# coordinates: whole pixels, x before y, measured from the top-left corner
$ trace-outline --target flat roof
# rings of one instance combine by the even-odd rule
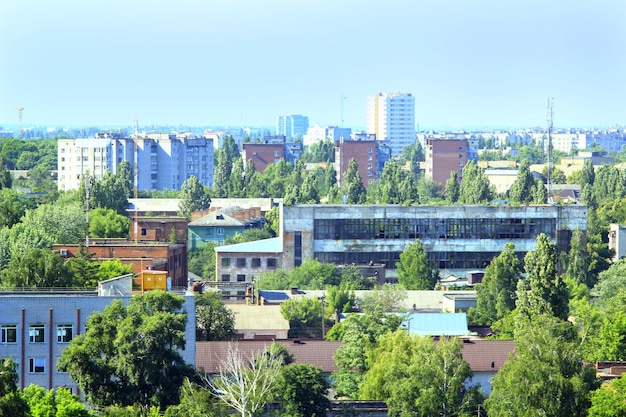
[[[216,253],[227,253],[231,252],[242,253],[282,253],[282,239],[278,237],[276,238],[264,239],[256,241],[220,246],[215,248]]]

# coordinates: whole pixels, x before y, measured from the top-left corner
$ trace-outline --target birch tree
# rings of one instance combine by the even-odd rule
[[[256,415],[272,398],[274,389],[283,364],[282,356],[273,355],[267,350],[255,354],[247,355],[230,346],[226,357],[220,365],[218,375],[213,378],[206,377],[206,382],[218,400],[235,410],[243,417],[250,417]]]

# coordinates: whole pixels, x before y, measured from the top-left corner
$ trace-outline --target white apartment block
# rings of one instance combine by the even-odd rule
[[[276,135],[282,135],[289,139],[293,139],[297,137],[301,137],[306,134],[309,127],[309,120],[307,116],[299,115],[289,115],[287,116],[281,116],[277,117],[276,128]]]
[[[367,133],[376,135],[377,140],[384,140],[391,149],[392,156],[401,156],[403,148],[416,143],[415,128],[415,98],[409,93],[379,93],[367,98]]]
[[[334,143],[343,139],[348,140],[350,139],[352,133],[351,128],[344,128],[333,126],[328,126],[322,127],[318,126],[308,128],[307,133],[303,137],[303,146],[309,146],[326,140],[330,140]]]
[[[186,179],[194,174],[204,185],[213,186],[214,156],[213,138],[198,138],[187,136],[178,137],[173,134],[151,134],[136,138],[124,138],[116,135],[102,134],[94,138],[62,139],[58,141],[58,190],[78,189],[83,175],[92,175],[100,179],[107,170],[116,173],[119,165],[124,161],[128,161],[136,175],[138,189],[144,191],[170,189],[178,190]]]

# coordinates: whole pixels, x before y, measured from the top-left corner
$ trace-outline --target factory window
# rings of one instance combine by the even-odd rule
[[[41,324],[37,324],[35,325],[31,325],[29,331],[29,342],[34,343],[44,343],[45,341],[45,326]]]
[[[277,266],[277,259],[275,258],[268,258],[267,261],[267,267],[270,268],[276,268]]]
[[[236,262],[236,266],[239,267],[246,267],[246,258],[237,258]]]
[[[58,325],[57,326],[57,342],[60,343],[68,343],[72,340],[73,336],[73,328],[71,324],[60,324]]]
[[[228,257],[224,257],[226,258],[222,258],[222,262],[221,263],[222,267],[229,267],[230,265],[230,258]]]
[[[9,324],[11,325],[2,325],[1,328],[1,341],[3,344],[10,343],[16,343],[17,341],[17,326],[15,325]]]
[[[237,277],[237,282],[245,282],[246,278],[245,274],[238,274]]]
[[[29,373],[45,373],[45,358],[41,357],[38,357],[34,358],[29,358]]]
[[[230,282],[230,275],[228,274],[222,274],[221,278],[222,282]]]
[[[147,230],[146,228],[142,228],[141,230],[141,234],[142,236],[146,236],[147,234]]]
[[[261,265],[261,259],[259,258],[252,258],[251,262],[251,266],[254,267],[260,267]]]

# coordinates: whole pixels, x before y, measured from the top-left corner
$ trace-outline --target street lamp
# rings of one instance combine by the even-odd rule
[[[325,310],[324,307],[325,294],[321,294],[323,295],[317,298],[321,301],[322,316],[321,314],[322,328],[322,339],[326,338],[325,337],[324,317]]]

